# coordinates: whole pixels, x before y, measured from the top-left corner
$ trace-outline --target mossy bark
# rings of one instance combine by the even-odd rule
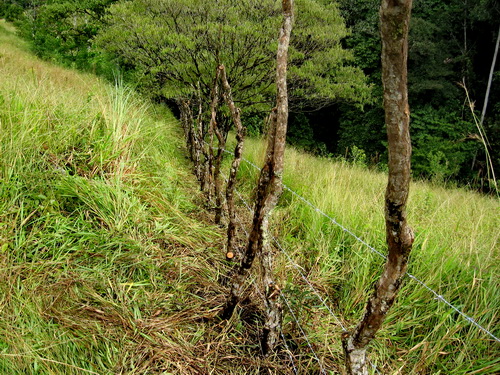
[[[384,108],[388,139],[389,159],[389,173],[385,199],[386,238],[388,246],[388,256],[382,275],[376,285],[374,291],[367,304],[364,317],[352,333],[344,333],[342,337],[347,369],[349,374],[363,375],[368,374],[366,352],[366,348],[381,327],[386,315],[393,304],[399,290],[407,268],[408,257],[411,250],[414,238],[412,229],[408,226],[406,216],[406,205],[409,191],[411,147],[409,129],[409,112],[407,90],[407,66],[408,32],[412,0],[382,0],[380,16],[382,47],[382,74],[384,90]]]
[[[229,318],[242,297],[244,284],[254,260],[257,255],[261,255],[262,276],[266,292],[266,319],[262,339],[262,350],[266,354],[273,350],[279,338],[279,332],[281,324],[281,306],[279,302],[279,289],[274,282],[272,273],[273,253],[267,237],[270,213],[274,208],[282,191],[282,177],[284,165],[284,156],[288,115],[288,99],[286,78],[287,72],[288,49],[293,19],[293,0],[282,0],[283,22],[280,31],[277,56],[277,70],[276,74],[277,94],[277,104],[271,115],[270,128],[268,134],[268,141],[264,165],[261,171],[258,184],[253,223],[247,246],[241,263],[234,275],[230,296],[222,313],[222,318]]]

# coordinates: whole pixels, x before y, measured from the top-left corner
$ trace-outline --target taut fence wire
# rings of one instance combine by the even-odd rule
[[[277,238],[271,235],[271,238],[277,247],[286,257],[288,261],[298,272],[309,288],[334,319],[344,332],[348,330],[347,329],[340,319],[333,311],[326,301],[321,295],[319,291],[315,288],[306,276],[300,266],[294,261],[289,253],[281,243],[277,239]],[[327,373],[322,362],[313,347],[295,312],[294,311],[290,302],[285,296],[283,290],[279,297],[285,302],[287,309],[310,350],[314,358],[318,363],[322,375]],[[284,345],[291,360],[293,368],[295,374],[299,373],[294,360],[283,333],[281,331],[281,335]],[[235,190],[236,195],[251,214],[253,210],[251,206],[244,198],[238,190]],[[238,215],[236,215],[237,220],[245,234],[248,238],[249,234]],[[380,372],[376,366],[369,360],[370,364],[376,373],[380,375]],[[265,299],[260,290],[256,288],[257,292],[262,299]],[[227,182],[227,176],[222,175],[225,181]]]
[[[433,295],[435,299],[443,303],[452,309],[457,313],[465,320],[489,336],[498,343],[500,343],[500,339],[485,327],[481,325],[473,318],[465,313],[446,299],[440,294],[427,285],[427,284],[412,274],[407,271],[406,276],[414,281]],[[316,212],[327,219],[332,223],[341,229],[370,250],[385,260],[386,256],[361,238],[348,228],[343,225],[337,220],[323,211],[311,202],[297,193],[286,185],[283,183],[283,188],[289,192]],[[280,249],[286,256],[294,268],[295,268],[300,272],[301,276],[312,289],[314,293],[327,308],[332,316],[339,322],[339,324],[345,332],[346,328],[342,324],[340,320],[333,312],[305,276],[300,268],[274,237],[272,237],[274,241]],[[257,170],[261,170],[258,166],[246,158],[241,159]],[[236,192],[246,207],[251,211],[253,210],[238,192]],[[223,152],[233,155],[230,151],[223,149]]]
[[[286,251],[284,246],[278,241],[276,237],[271,236],[272,240],[286,257],[291,265],[298,271],[301,277],[309,288],[318,299],[326,308],[330,314],[345,333],[347,329],[340,319],[333,311],[322,296],[305,275],[301,268],[292,258],[290,254]],[[286,304],[288,310],[300,331],[318,364],[319,364],[321,373],[325,373],[325,370],[317,354],[314,350],[308,337],[301,325],[297,317],[297,315],[293,310],[290,303],[282,292],[281,297]],[[234,190],[240,200],[247,209],[248,209],[251,214],[253,211],[251,207],[238,190]],[[377,374],[380,374],[380,372],[375,364],[374,364],[368,359],[369,363]],[[286,340],[282,332],[281,333],[282,340],[288,352],[289,350]],[[237,215],[237,219],[246,235],[248,236],[248,233]],[[293,359],[292,360],[294,371],[297,371]],[[260,292],[259,292],[262,298],[264,298]]]

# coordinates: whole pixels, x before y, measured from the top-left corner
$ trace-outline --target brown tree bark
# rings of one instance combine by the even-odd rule
[[[273,350],[279,338],[279,331],[281,323],[281,307],[279,303],[279,289],[274,282],[272,272],[273,254],[268,242],[267,235],[270,214],[275,206],[282,191],[282,178],[284,163],[284,156],[288,115],[288,101],[286,77],[287,71],[288,50],[293,19],[293,0],[282,0],[283,22],[280,31],[277,56],[276,82],[277,86],[277,104],[273,112],[268,137],[268,142],[264,166],[261,170],[259,180],[252,228],[246,250],[241,263],[234,277],[230,295],[222,314],[222,318],[230,318],[236,306],[241,299],[245,281],[255,258],[259,254],[261,255],[262,275],[264,286],[266,290],[266,319],[263,331],[262,348],[265,355]]]
[[[204,158],[203,163],[200,167],[200,176],[201,174],[200,183],[201,191],[205,193],[207,201],[211,201],[212,197],[211,195],[213,183],[212,179],[213,173],[212,174],[213,162],[213,152],[211,147],[213,140],[213,133],[211,123],[208,127],[207,132],[204,131],[203,126],[203,107],[201,102],[202,98],[201,94],[198,94],[199,102],[197,122],[198,122],[198,134],[199,142],[201,146],[201,152]],[[205,137],[208,132],[209,142],[208,146],[205,141]]]
[[[216,224],[220,224],[222,220],[223,203],[222,188],[222,181],[220,173],[226,138],[221,129],[218,122],[217,110],[219,105],[219,84],[221,77],[221,72],[220,67],[217,67],[212,92],[212,99],[210,107],[211,116],[209,128],[209,136],[210,140],[209,151],[209,169],[213,185],[208,187],[209,190],[214,192],[215,198],[215,220]],[[218,145],[214,148],[214,135],[216,136]],[[215,154],[213,150],[217,150]]]
[[[242,159],[245,131],[245,130],[241,122],[240,111],[235,105],[232,97],[231,88],[227,79],[225,68],[222,64],[219,68],[221,71],[221,82],[224,90],[223,93],[224,99],[230,110],[235,127],[237,144],[236,145],[226,188],[226,201],[229,221],[227,231],[227,239],[226,258],[229,260],[234,259],[236,255],[240,255],[235,242],[236,236],[236,214],[234,198],[234,193],[236,181],[236,176]]]
[[[190,159],[193,161],[193,156],[191,140],[190,131],[191,133],[191,125],[188,121],[188,115],[189,105],[187,100],[179,99],[176,103],[179,109],[180,113],[180,119],[181,123],[184,133],[186,145],[187,146]]]
[[[184,129],[189,156],[194,165],[194,173],[201,183],[202,173],[201,157],[203,145],[201,139],[201,133],[195,123],[191,107],[191,104],[189,100],[180,100],[179,107],[181,115],[181,122]]]
[[[407,269],[407,263],[414,239],[413,230],[407,225],[406,212],[406,205],[409,191],[411,146],[409,131],[409,112],[407,90],[407,66],[408,32],[412,0],[382,0],[380,11],[380,22],[382,45],[382,77],[384,89],[384,108],[388,139],[389,159],[389,173],[385,199],[386,237],[388,248],[388,256],[383,272],[367,305],[364,317],[352,333],[344,333],[342,337],[348,374],[368,374],[367,367],[366,348],[381,327],[384,319],[396,297]]]
[[[216,224],[220,225],[222,223],[222,219],[224,212],[225,205],[223,193],[223,182],[221,176],[221,170],[224,151],[226,143],[226,139],[225,134],[221,133],[219,129],[216,129],[216,135],[218,139],[218,146],[216,154],[214,158],[213,179],[214,183],[215,205],[215,216],[214,220]]]

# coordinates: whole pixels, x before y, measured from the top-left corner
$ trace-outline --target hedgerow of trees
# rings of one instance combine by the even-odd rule
[[[224,209],[220,167],[230,128],[235,125],[237,142],[226,194],[231,225],[231,187],[237,172],[245,133],[240,118],[242,111],[248,111],[249,116],[269,111],[268,147],[257,190],[252,232],[244,249],[231,247],[230,224],[228,230],[227,258],[231,261],[236,251],[240,265],[236,266],[230,294],[220,317],[228,319],[242,299],[244,283],[254,259],[259,256],[263,271],[266,314],[263,330],[262,350],[265,355],[271,352],[279,340],[281,309],[278,299],[280,290],[272,278],[273,253],[266,236],[268,219],[282,189],[281,181],[288,114],[291,107],[300,129],[314,130],[311,112],[326,114],[333,110],[338,116],[337,124],[340,134],[353,142],[350,147],[359,155],[366,155],[366,144],[354,144],[360,136],[370,136],[378,161],[383,161],[385,147],[379,153],[377,143],[379,128],[375,125],[380,111],[384,108],[389,147],[388,158],[389,183],[386,194],[386,228],[389,253],[383,274],[368,302],[365,316],[356,329],[343,335],[348,373],[367,374],[366,347],[375,336],[395,298],[405,272],[414,237],[406,221],[405,207],[409,188],[411,148],[409,133],[410,116],[407,89],[407,51],[413,47],[415,71],[408,79],[415,103],[413,128],[416,132],[414,160],[418,165],[416,172],[440,180],[462,175],[463,164],[472,156],[471,171],[484,160],[476,132],[473,102],[467,103],[473,115],[456,103],[474,79],[474,68],[468,65],[467,15],[463,16],[463,41],[462,58],[454,60],[445,56],[457,52],[433,41],[439,30],[425,18],[417,18],[413,40],[408,41],[411,0],[382,1],[381,16],[382,46],[382,77],[373,49],[379,41],[374,34],[372,39],[350,37],[336,6],[326,1],[303,0],[296,2],[301,16],[294,27],[298,30],[290,40],[294,0],[283,0],[281,12],[275,1],[240,1],[220,0],[214,4],[193,0],[149,0],[121,1],[89,0],[88,2],[50,1],[20,5],[13,1],[1,10],[6,16],[17,19],[21,30],[33,43],[38,54],[82,68],[95,68],[104,51],[104,64],[115,64],[123,69],[142,91],[155,99],[171,101],[178,105],[190,156],[195,163],[195,171],[208,200],[216,198],[216,223],[221,223]],[[357,8],[350,8],[354,3],[344,3],[344,12],[364,10],[366,32],[373,30],[372,1],[360,1]],[[426,5],[443,14],[454,14],[455,10],[430,1]],[[354,58],[343,44],[352,46],[364,72],[353,64]],[[372,127],[373,132],[355,133],[361,126]],[[479,169],[478,181],[484,184],[486,174]],[[352,121],[351,128],[342,130],[349,115]],[[461,75],[461,81],[451,84],[449,78]],[[275,34],[281,17],[282,23],[278,39]],[[363,121],[366,112],[373,123]],[[365,74],[370,75],[371,85],[367,84]],[[360,24],[353,23],[353,31]],[[287,81],[288,60],[290,73]],[[379,101],[382,94],[384,107]]]
[[[17,22],[22,34],[28,39],[38,55],[73,66],[102,73],[112,78],[115,68],[157,99],[169,99],[178,94],[199,90],[208,99],[212,72],[218,60],[224,61],[236,103],[254,104],[241,114],[251,133],[258,133],[272,97],[273,44],[268,42],[280,20],[275,1],[219,1],[211,6],[195,0],[174,2],[149,0],[131,1],[103,0],[4,0],[0,6],[0,16]],[[490,188],[485,151],[470,108],[472,106],[478,119],[486,96],[486,87],[498,32],[499,4],[493,0],[454,0],[450,1],[426,0],[414,3],[409,42],[409,84],[413,146],[412,166],[414,175],[439,181],[457,181],[486,191]],[[343,156],[386,169],[387,159],[383,120],[380,66],[380,37],[378,31],[378,0],[341,0],[337,2],[301,0],[296,5],[300,12],[291,42],[289,76],[290,112],[289,141],[308,150],[326,155]],[[497,71],[493,77],[488,108],[483,123],[493,164],[497,169],[500,163],[500,91]],[[182,84],[168,83],[175,73]],[[466,101],[464,86],[469,90],[471,102]],[[171,61],[168,56],[176,56],[177,62]]]

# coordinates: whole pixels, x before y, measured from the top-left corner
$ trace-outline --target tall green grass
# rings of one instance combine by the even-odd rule
[[[0,368],[1,374],[115,374],[194,373],[200,366],[199,359],[213,340],[204,321],[220,303],[219,272],[226,272],[217,242],[219,235],[215,228],[191,217],[199,214],[192,196],[196,196],[188,166],[185,161],[175,119],[167,110],[147,105],[123,85],[110,86],[91,76],[64,69],[38,60],[28,53],[9,25],[0,22],[0,209]],[[207,363],[219,361],[216,354]]]
[[[76,73],[35,59],[15,36],[13,27],[0,21],[0,269],[0,374],[192,374],[293,373],[285,353],[266,359],[260,358],[257,340],[260,307],[250,304],[241,319],[219,324],[211,320],[224,301],[226,290],[218,283],[227,273],[219,229],[199,221],[207,216],[199,208],[194,180],[184,157],[178,124],[168,111],[146,104],[123,84],[107,85],[93,76]],[[410,221],[418,233],[409,271],[498,336],[499,202],[470,192],[417,183],[412,186],[409,209]],[[372,350],[372,360],[383,373],[431,374],[491,374],[500,372],[498,345],[408,278]],[[357,323],[384,260],[285,191],[274,215],[274,230],[309,279],[328,300],[347,328]],[[385,249],[383,203],[386,176],[359,167],[315,158],[288,148],[285,183],[381,251]],[[340,327],[316,299],[284,256],[277,259],[277,271],[287,296],[314,347],[329,371],[342,374]],[[319,370],[290,313],[285,316],[284,332],[300,373],[313,374]],[[243,163],[239,189],[251,196],[256,179],[255,170]],[[245,155],[256,162],[262,161],[263,143],[249,139]]]
[[[417,234],[408,271],[498,337],[500,333],[499,326],[500,296],[498,292],[500,263],[500,203],[498,199],[462,189],[454,189],[417,181],[412,184],[408,207],[409,221]],[[500,372],[500,345],[462,317],[413,280],[406,278],[398,298],[372,348],[372,359],[384,373],[427,374],[494,374]],[[329,300],[347,328],[352,328],[360,319],[374,283],[380,275],[385,260],[286,190],[274,215],[275,233],[310,280]],[[387,175],[344,162],[318,158],[288,147],[286,153],[285,184],[381,252],[386,254],[384,217],[383,210]],[[307,331],[326,360],[340,361],[340,328],[304,284],[295,268],[281,254],[278,271]],[[245,157],[258,164],[262,162],[265,143],[256,139],[248,139],[245,148]],[[252,181],[239,187],[250,195],[257,174],[252,166],[242,165],[240,176],[242,181]],[[300,345],[304,345],[289,314],[285,327]]]

